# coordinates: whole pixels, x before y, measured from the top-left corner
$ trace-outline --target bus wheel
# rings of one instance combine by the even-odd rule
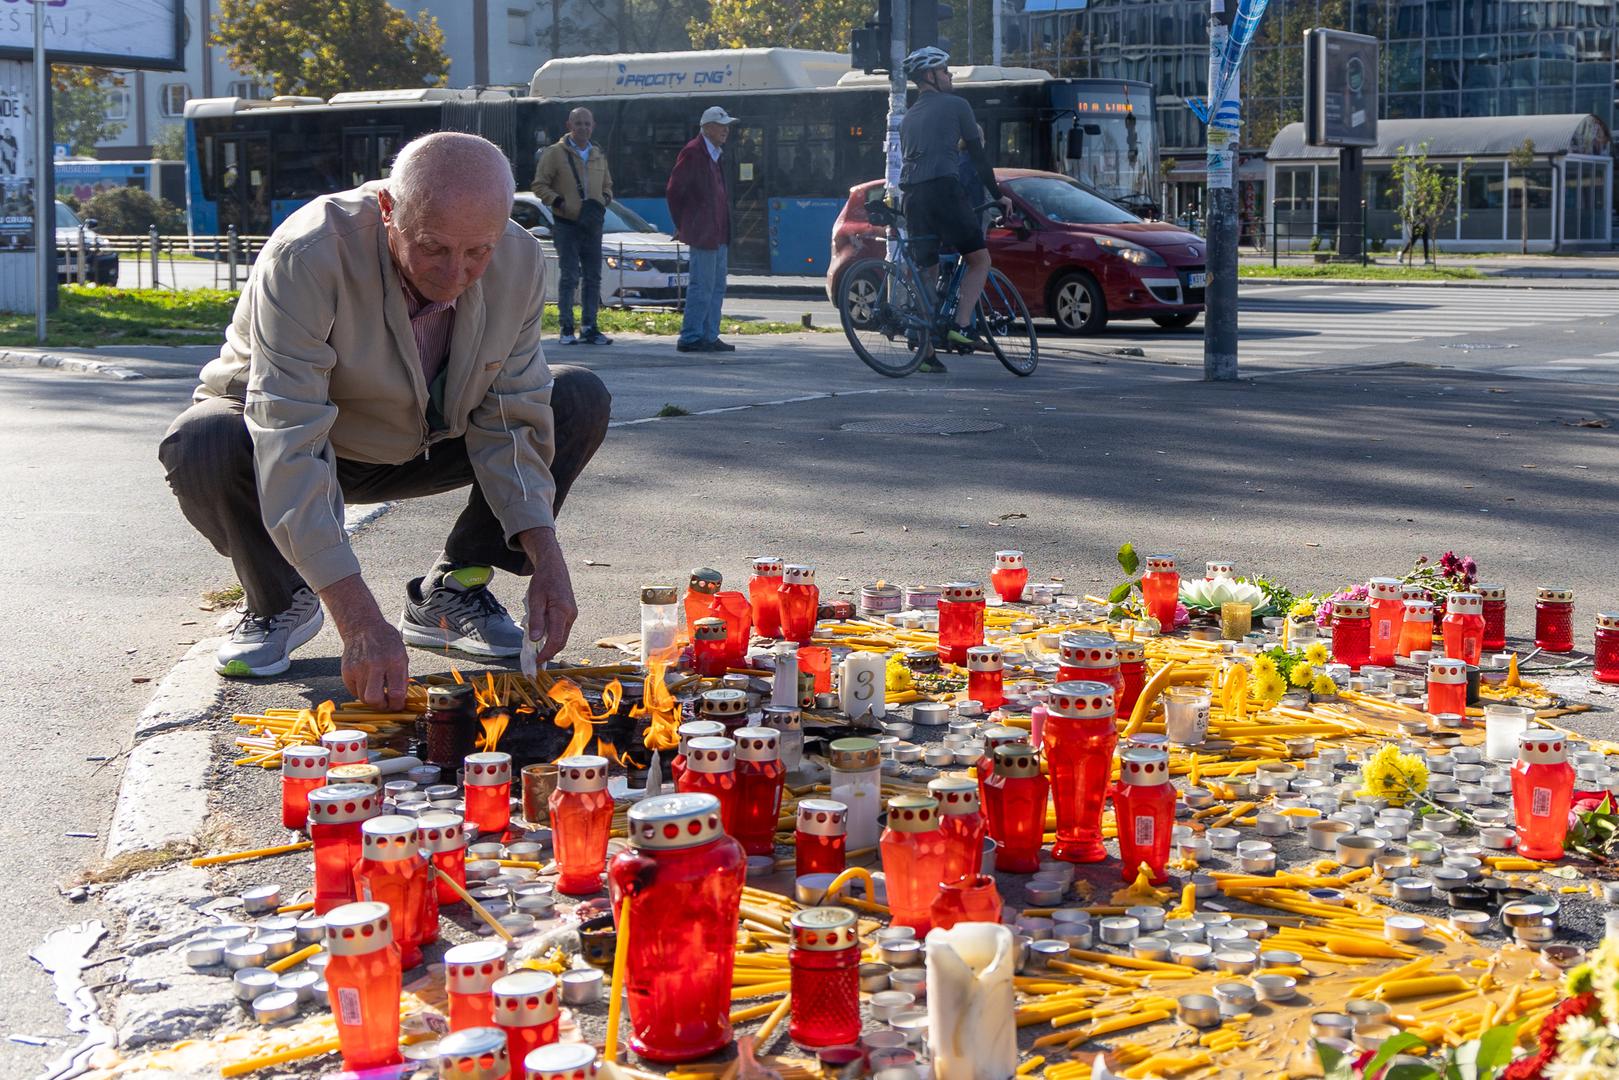
[[[1061,333],[1086,335],[1097,334],[1105,329],[1108,319],[1105,302],[1100,288],[1091,276],[1082,272],[1071,272],[1058,279],[1052,287],[1050,310]]]

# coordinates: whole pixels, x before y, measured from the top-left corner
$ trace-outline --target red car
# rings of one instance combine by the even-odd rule
[[[1102,331],[1110,319],[1150,319],[1167,329],[1189,326],[1204,309],[1206,243],[1202,238],[1168,223],[1146,222],[1064,175],[1027,169],[995,169],[997,179],[1014,204],[1008,222],[988,228],[987,242],[994,266],[1009,278],[1034,316],[1053,319],[1062,332],[1092,334]],[[883,255],[884,232],[866,217],[867,198],[881,182],[873,181],[852,188],[849,199],[835,222],[827,284],[829,299],[837,303],[840,274],[858,258]]]

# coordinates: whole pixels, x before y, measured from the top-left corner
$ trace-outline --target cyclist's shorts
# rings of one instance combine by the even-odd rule
[[[941,245],[964,255],[986,248],[980,217],[974,210],[957,177],[947,176],[916,183],[906,190],[904,207],[908,229],[915,241],[913,249],[918,266],[928,267],[938,264]]]

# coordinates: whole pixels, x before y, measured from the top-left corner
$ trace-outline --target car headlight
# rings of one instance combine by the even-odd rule
[[[1106,252],[1138,266],[1167,267],[1166,261],[1157,253],[1143,246],[1119,239],[1108,237],[1098,237],[1095,242]]]
[[[633,258],[608,255],[604,257],[605,265],[612,270],[622,269],[627,270],[644,271],[652,268],[652,260],[644,258]]]

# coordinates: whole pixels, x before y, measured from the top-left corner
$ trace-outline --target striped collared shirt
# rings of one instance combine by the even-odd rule
[[[401,272],[399,276],[405,296],[413,334],[426,384],[430,387],[447,363],[454,323],[456,301],[434,302],[421,297]]]

